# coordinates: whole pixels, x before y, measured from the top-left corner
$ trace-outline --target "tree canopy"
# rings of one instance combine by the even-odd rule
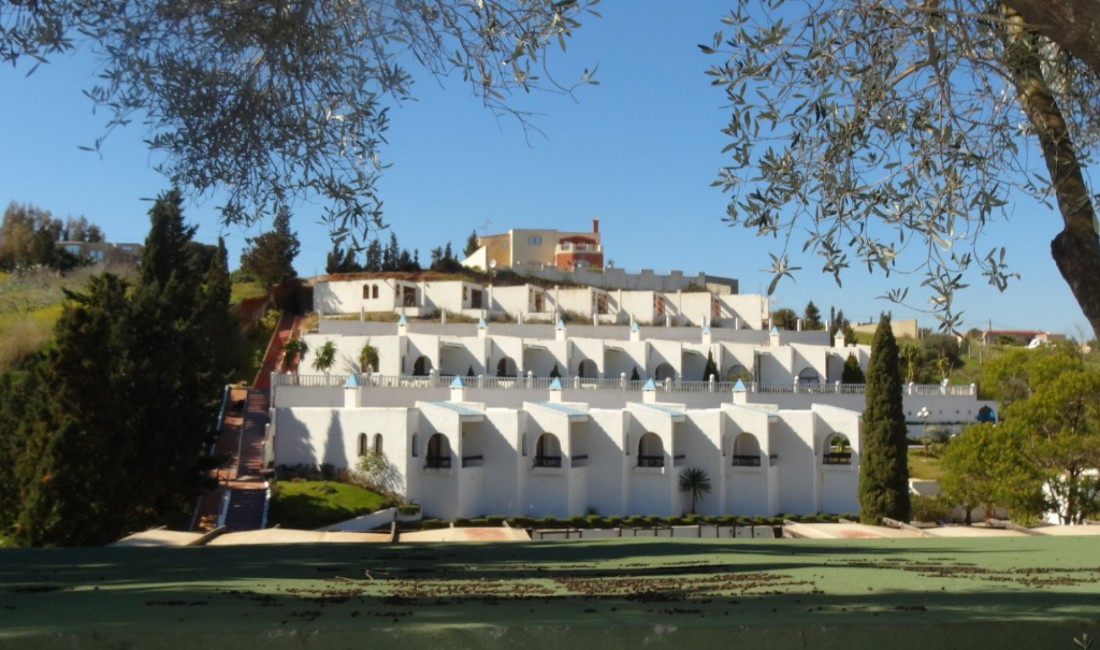
[[[160,168],[174,184],[202,194],[218,189],[228,196],[222,212],[229,222],[269,215],[296,198],[310,197],[323,205],[335,234],[356,237],[381,222],[381,202],[373,188],[382,166],[380,151],[388,128],[388,107],[411,97],[412,75],[405,65],[414,60],[433,75],[458,74],[489,109],[509,113],[508,95],[540,88],[570,89],[550,77],[545,64],[550,46],[561,47],[596,0],[474,2],[444,3],[427,0],[340,2],[286,1],[266,2],[147,0],[139,2],[89,4],[78,0],[0,3],[0,60],[15,64],[27,59],[36,65],[77,47],[90,47],[102,62],[100,73],[86,94],[109,115],[105,131],[137,120],[145,126],[150,147],[164,156]],[[577,84],[592,78],[587,70]]]
[[[981,248],[984,226],[1011,208],[1016,190],[1055,200],[1063,228],[1051,244],[1051,255],[1094,330],[1100,333],[1100,247],[1095,222],[1095,199],[1086,185],[1084,165],[1100,143],[1100,68],[1083,64],[1058,44],[1097,26],[1094,4],[1077,1],[1052,4],[1094,7],[1077,13],[1082,24],[1048,22],[1066,20],[1065,7],[1046,13],[1047,4],[1020,0],[1003,5],[967,0],[945,0],[933,3],[877,2],[869,0],[808,0],[799,2],[738,0],[705,52],[730,55],[708,71],[714,84],[725,89],[733,113],[725,131],[731,160],[715,182],[730,194],[726,221],[781,240],[772,270],[776,281],[795,270],[787,249],[799,246],[822,257],[822,270],[841,282],[842,274],[854,264],[887,273],[916,271],[944,328],[956,326],[962,314],[954,306],[955,292],[968,284],[967,272],[975,270],[1001,291],[1013,276],[1004,248]],[[906,287],[885,294],[895,301],[910,301]],[[1041,29],[1023,17],[1042,15]],[[1016,13],[1015,4],[1040,12]]]
[[[56,345],[33,360],[23,374],[0,379],[0,430],[6,432],[0,445],[0,487],[8,488],[0,499],[0,524],[12,527],[18,540],[35,545],[101,544],[168,519],[192,507],[210,460],[204,453],[212,433],[210,427],[231,357],[227,349],[236,333],[229,316],[229,283],[224,248],[198,245],[191,240],[193,229],[183,224],[179,193],[171,192],[159,198],[150,213],[152,223],[143,254],[139,280],[133,285],[111,274],[96,275],[85,292],[71,294],[56,327]]]
[[[290,215],[286,207],[281,207],[273,222],[272,230],[256,237],[248,239],[248,247],[241,253],[241,270],[268,285],[272,285],[296,278],[296,272],[293,266],[293,261],[300,251],[300,244],[296,233],[290,229]]]

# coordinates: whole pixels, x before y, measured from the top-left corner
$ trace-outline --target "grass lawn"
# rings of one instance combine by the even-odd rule
[[[378,509],[389,502],[388,498],[372,491],[348,484],[328,481],[285,480],[277,482],[273,490],[268,517],[269,525],[278,524],[285,528],[314,529],[343,521]]]
[[[911,447],[908,450],[908,460],[909,474],[910,478],[929,480],[941,480],[946,473],[942,465],[942,461],[939,457],[933,456],[926,456],[921,448]]]
[[[237,304],[246,299],[262,297],[267,294],[267,288],[261,283],[256,280],[251,282],[233,282],[231,286],[231,295],[230,300],[231,304]]]
[[[778,648],[1014,648],[1075,650],[1074,638],[1100,636],[1100,577],[1095,538],[1022,538],[823,541],[641,539],[500,544],[314,545],[161,549],[19,549],[0,551],[0,647],[69,648],[234,648],[254,645],[266,648],[349,648],[361,646],[415,648],[546,648],[561,649],[773,647]]]

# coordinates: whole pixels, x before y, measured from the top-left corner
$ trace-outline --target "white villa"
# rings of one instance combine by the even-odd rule
[[[839,383],[845,359],[853,355],[866,368],[869,347],[830,343],[827,332],[760,330],[760,296],[732,296],[753,307],[726,319],[727,326],[656,327],[639,325],[640,313],[629,312],[630,324],[554,324],[409,322],[403,315],[396,324],[322,318],[318,333],[303,336],[310,351],[298,366],[306,374],[273,376],[271,428],[265,444],[265,459],[279,465],[327,463],[350,468],[369,450],[383,453],[393,471],[393,489],[421,506],[427,516],[446,518],[488,515],[678,514],[687,511],[691,498],[679,491],[679,473],[688,467],[706,470],[712,490],[698,505],[699,513],[743,515],[856,511],[863,386]],[[410,295],[414,303],[437,309],[450,296],[480,294],[484,310],[499,303],[501,292],[466,283],[356,280],[318,284],[315,297],[326,313],[360,313],[366,301]],[[983,406],[973,386],[907,386],[904,405],[912,425],[973,423]],[[312,369],[316,352],[329,341],[336,347],[336,363],[323,373]],[[359,353],[368,344],[377,350],[379,368],[360,368]],[[554,308],[566,304],[566,295],[591,289],[546,290]],[[613,292],[616,305],[633,304],[640,292]],[[710,303],[712,294],[691,291],[684,296]],[[709,356],[720,376],[703,377]],[[692,323],[684,310],[677,313],[681,323]]]

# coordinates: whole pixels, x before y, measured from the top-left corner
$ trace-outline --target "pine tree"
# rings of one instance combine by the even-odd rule
[[[290,229],[290,212],[284,207],[279,210],[275,217],[271,231],[247,240],[249,245],[242,253],[240,264],[242,270],[268,285],[272,285],[296,278],[296,272],[293,266],[293,261],[301,249],[296,233]]]
[[[822,330],[825,329],[824,323],[822,322],[819,308],[811,300],[807,304],[804,310],[803,319],[803,329],[810,331]]]
[[[470,234],[463,249],[464,257],[468,257],[475,253],[480,247],[479,240],[475,229]]]
[[[860,518],[863,523],[879,524],[885,516],[900,521],[909,521],[910,505],[908,488],[907,435],[902,398],[902,385],[899,366],[899,350],[892,331],[889,315],[883,313],[873,339],[866,386],[866,404],[863,416],[863,424],[859,486]]]
[[[383,270],[383,250],[381,244],[378,239],[373,239],[368,246],[365,255],[365,263],[362,270],[372,272],[377,272]]]

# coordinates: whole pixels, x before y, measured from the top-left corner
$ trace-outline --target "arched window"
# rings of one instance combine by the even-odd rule
[[[752,373],[744,366],[739,364],[735,364],[728,368],[725,374],[726,381],[735,382],[739,379],[746,383],[750,382],[752,379]]]
[[[451,468],[451,454],[448,441],[444,435],[439,433],[435,433],[429,439],[427,451],[426,466],[429,468]]]
[[[580,362],[578,366],[577,375],[582,378],[596,378],[598,374],[595,362],[591,360],[585,359]]]
[[[419,454],[418,441],[418,433],[413,433],[411,441],[411,455],[416,458]]]
[[[358,434],[357,453],[358,456],[362,456],[366,455],[367,451],[367,434],[363,433]]]
[[[424,376],[428,375],[432,368],[431,360],[425,356],[421,356],[416,359],[413,368],[413,376]]]
[[[500,359],[497,365],[497,377],[515,377],[517,373],[514,361],[510,357],[505,357]]]
[[[852,452],[849,439],[844,434],[838,433],[833,433],[826,438],[823,459],[823,464],[830,465],[850,465],[852,462]]]
[[[666,379],[676,380],[676,373],[673,367],[667,363],[662,363],[656,367],[654,377],[656,381],[662,381]]]
[[[815,385],[820,383],[820,376],[816,370],[812,368],[806,368],[801,371],[798,376],[798,381],[799,385]]]
[[[381,433],[375,433],[373,440],[372,451],[377,454],[381,454],[383,451],[383,439]]]
[[[732,466],[744,466],[757,467],[761,465],[761,452],[759,442],[754,434],[748,433],[742,433],[736,437],[734,444],[732,462]]]
[[[663,450],[663,444],[660,438],[657,434],[651,432],[647,432],[639,439],[637,462],[638,467],[665,467],[665,462]]]
[[[377,299],[379,296],[379,288],[377,284],[373,284],[375,285],[372,285],[372,298]]]
[[[545,467],[560,468],[562,465],[562,459],[560,443],[555,435],[548,433],[544,433],[538,439],[536,445],[536,454],[534,466],[539,467]]]
[[[362,287],[362,299],[370,299],[370,291],[371,285],[365,283]]]

